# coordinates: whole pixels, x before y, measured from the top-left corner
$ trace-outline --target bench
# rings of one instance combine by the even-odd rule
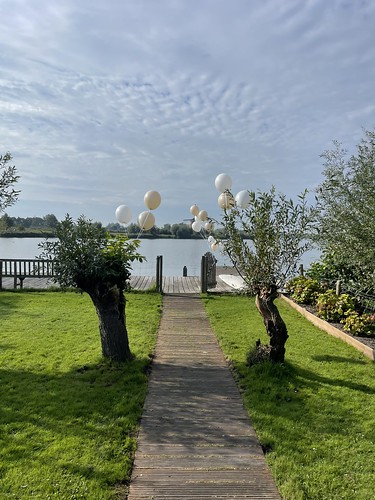
[[[14,277],[14,288],[20,287],[22,290],[24,281],[27,278],[49,278],[54,276],[54,260],[21,259],[0,259],[0,289],[2,289],[2,279],[5,277]]]

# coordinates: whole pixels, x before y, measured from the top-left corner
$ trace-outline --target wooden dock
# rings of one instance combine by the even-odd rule
[[[278,492],[254,430],[251,425],[240,395],[211,327],[203,305],[198,296],[190,295],[166,295],[163,299],[163,310],[149,388],[142,419],[128,500],[165,499],[280,499]]]
[[[162,288],[164,293],[189,294],[196,294],[201,292],[201,282],[199,276],[189,276],[185,277],[169,276],[164,276],[162,280]],[[132,276],[130,280],[131,289],[142,291],[146,291],[155,287],[156,282],[155,277],[149,276]],[[46,289],[50,287],[57,287],[50,278],[28,277],[23,280],[23,288]],[[208,289],[210,292],[223,293],[227,293],[233,291],[233,288],[226,284],[218,277],[216,287]],[[5,289],[14,289],[14,279],[12,278],[2,277],[2,287]]]

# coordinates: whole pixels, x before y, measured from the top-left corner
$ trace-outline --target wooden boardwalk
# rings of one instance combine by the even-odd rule
[[[267,465],[260,445],[243,406],[238,390],[211,328],[202,303],[197,295],[165,295],[163,299],[163,311],[151,377],[143,414],[128,500],[165,499],[280,499],[279,495]]]
[[[163,293],[194,294],[200,293],[201,289],[200,277],[196,276],[181,277],[171,276],[163,276]],[[156,282],[155,278],[151,276],[132,276],[130,280],[131,287],[135,290],[146,291],[154,287]],[[26,288],[47,289],[45,288],[56,286],[49,278],[25,278],[23,282],[23,287]],[[218,278],[216,287],[209,289],[210,292],[225,293],[233,291],[233,289]],[[14,278],[2,278],[2,284],[4,289],[14,289]]]

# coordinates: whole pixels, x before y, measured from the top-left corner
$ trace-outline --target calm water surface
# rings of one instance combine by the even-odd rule
[[[210,251],[207,240],[154,239],[150,240],[141,240],[139,252],[146,257],[147,261],[141,264],[137,263],[133,263],[133,275],[154,275],[156,271],[156,258],[159,254],[163,256],[163,276],[181,276],[183,271],[183,267],[187,266],[189,276],[199,276],[201,258],[206,252]],[[40,250],[37,245],[43,240],[39,238],[0,238],[0,258],[15,258],[34,259],[40,254]],[[303,265],[307,268],[312,261],[318,260],[319,252],[312,251],[305,254],[302,260]],[[217,251],[214,254],[220,266],[226,265],[230,266],[230,260]]]
[[[163,255],[163,274],[166,276],[182,276],[183,266],[187,266],[188,275],[200,276],[200,264],[202,255],[209,251],[209,246],[206,240],[153,239],[149,240],[143,239],[138,252],[146,257],[147,261],[141,264],[137,263],[133,263],[133,275],[154,275],[156,271],[156,256]],[[0,258],[16,258],[33,259],[38,257],[41,252],[37,245],[44,239],[36,238],[0,238]],[[229,260],[216,251],[215,256],[218,261],[218,265],[230,265]]]

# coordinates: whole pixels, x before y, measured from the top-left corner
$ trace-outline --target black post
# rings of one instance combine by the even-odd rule
[[[162,276],[163,278],[162,267],[163,257],[161,256],[157,256],[156,265],[156,287],[157,291],[161,293],[163,292],[162,285]]]
[[[183,269],[183,277],[187,277],[187,266],[184,266]]]

